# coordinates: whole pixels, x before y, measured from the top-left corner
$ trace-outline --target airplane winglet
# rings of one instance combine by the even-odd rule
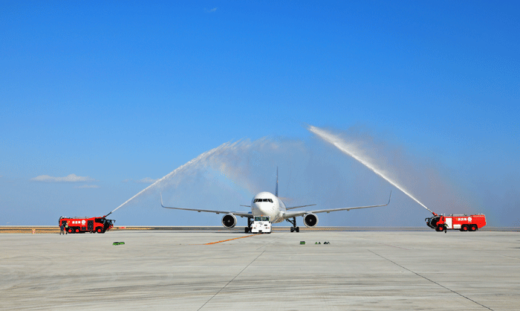
[[[392,189],[390,192],[388,203],[385,205],[388,205],[390,203],[392,194]]]
[[[164,209],[165,207],[163,204],[162,193],[161,191],[160,196],[161,205]]]

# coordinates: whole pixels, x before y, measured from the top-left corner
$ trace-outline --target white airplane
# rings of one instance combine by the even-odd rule
[[[317,213],[327,213],[339,211],[349,211],[353,209],[360,209],[387,206],[390,203],[391,193],[387,204],[353,207],[348,207],[329,209],[305,211],[290,211],[288,210],[317,205],[315,204],[287,207],[278,196],[278,169],[277,176],[275,194],[268,192],[261,192],[255,195],[251,202],[251,205],[240,205],[251,208],[251,212],[197,209],[176,207],[170,207],[164,206],[161,194],[161,205],[163,208],[221,214],[226,214],[222,219],[223,226],[229,228],[233,228],[237,225],[237,220],[236,216],[248,218],[248,226],[244,228],[246,233],[251,232],[251,225],[255,217],[267,217],[271,223],[278,223],[286,221],[292,224],[290,232],[299,232],[299,228],[296,224],[296,217],[302,216],[305,227],[315,227],[318,223]]]

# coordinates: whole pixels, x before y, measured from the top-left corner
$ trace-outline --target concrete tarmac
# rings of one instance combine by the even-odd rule
[[[332,232],[307,231],[298,233],[278,232],[268,235],[249,236],[243,233],[222,231],[149,231],[143,232],[115,231],[104,234],[81,234],[62,236],[55,234],[0,234],[0,310],[90,310],[94,309],[111,310],[352,310],[520,310],[520,235],[516,232],[458,232],[438,233],[432,232]],[[115,241],[124,241],[125,245],[113,246]],[[223,243],[205,244],[231,239]]]

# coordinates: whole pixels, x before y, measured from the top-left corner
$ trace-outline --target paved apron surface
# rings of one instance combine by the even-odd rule
[[[152,232],[111,232],[103,234],[60,235],[0,234],[0,310],[47,310],[65,309],[82,310],[98,308],[104,309],[225,310],[506,310],[518,310],[520,305],[520,234],[515,232],[451,232],[447,234],[432,232],[308,232],[294,233],[276,232],[272,234],[236,239],[246,234],[226,231],[214,232],[158,231]],[[124,241],[126,245],[112,246],[115,241]],[[208,245],[204,244],[225,240],[229,241]],[[323,241],[330,241],[331,245],[323,245]],[[299,245],[303,239],[307,245]]]

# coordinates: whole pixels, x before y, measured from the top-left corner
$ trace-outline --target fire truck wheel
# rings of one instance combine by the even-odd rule
[[[75,229],[75,233],[79,233],[79,229]]]
[[[468,231],[468,229],[467,225],[462,225],[461,230],[461,231],[465,232],[463,231]]]
[[[97,228],[96,232],[99,233],[101,233],[102,229],[101,231],[101,228]]]
[[[471,225],[470,227],[470,231],[476,231],[478,227],[476,226],[478,225],[473,224],[475,225]]]
[[[444,230],[443,227],[444,226],[438,226],[436,231],[440,232]]]

